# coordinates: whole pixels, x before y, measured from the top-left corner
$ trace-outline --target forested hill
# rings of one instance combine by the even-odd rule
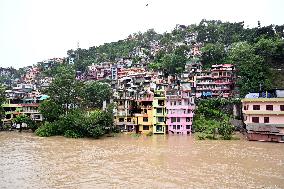
[[[136,33],[129,35],[127,39],[121,40],[96,47],[91,47],[88,49],[78,49],[74,51],[80,57],[75,63],[76,70],[85,71],[88,65],[107,61],[114,62],[119,58],[126,58],[131,59],[134,64],[145,64],[148,68],[165,70],[173,74],[184,71],[184,63],[199,59],[206,68],[213,64],[232,63],[237,66],[239,79],[238,84],[247,89],[256,90],[259,86],[260,82],[265,89],[284,87],[283,70],[278,69],[284,69],[284,25],[276,25],[262,26],[258,21],[258,27],[252,28],[245,27],[243,22],[232,23],[213,20],[203,20],[198,24],[193,24],[188,26],[182,25],[178,25],[169,33],[158,34],[152,28],[144,33]],[[192,52],[194,46],[201,46],[201,55],[194,55]],[[67,52],[72,54],[72,49]]]

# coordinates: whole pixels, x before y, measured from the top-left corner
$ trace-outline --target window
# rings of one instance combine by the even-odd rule
[[[119,118],[119,122],[124,122],[124,118]]]
[[[255,123],[259,123],[259,117],[252,117],[252,122]]]
[[[160,108],[157,108],[157,113],[162,113],[162,110],[164,109]]]
[[[190,122],[191,119],[190,118],[186,118],[186,122]]]
[[[176,105],[176,101],[174,101],[174,105]]]
[[[186,129],[190,129],[190,125],[186,125]]]
[[[280,105],[280,111],[284,111],[284,105]]]
[[[143,117],[143,122],[148,122],[148,117]]]
[[[179,105],[182,105],[182,103],[183,102],[179,101]]]
[[[260,105],[253,105],[253,110],[260,110]]]
[[[273,111],[273,105],[266,105],[266,110],[270,110]]]
[[[187,113],[190,114],[191,112],[191,110],[189,109],[187,109]]]
[[[164,106],[164,101],[162,100],[158,100],[158,105],[160,106]]]
[[[178,117],[177,120],[177,122],[180,122],[180,117]]]
[[[176,125],[173,125],[173,129],[176,129]]]
[[[39,115],[34,115],[33,118],[36,119],[40,119],[42,117]]]
[[[164,118],[163,117],[159,117],[157,118],[158,122],[164,122]]]
[[[246,104],[244,107],[244,110],[248,110]]]
[[[171,123],[176,122],[176,118],[174,117],[171,118]]]
[[[157,125],[156,127],[156,131],[159,132],[163,131],[162,130],[162,126],[161,125]]]
[[[127,118],[127,122],[131,122],[131,118]]]
[[[177,130],[180,130],[180,125],[177,125]]]
[[[149,130],[149,126],[145,126],[144,124],[143,129],[144,130]]]
[[[269,117],[264,117],[264,123],[269,123]]]

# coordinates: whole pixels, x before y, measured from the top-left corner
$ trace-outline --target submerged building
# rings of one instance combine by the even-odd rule
[[[276,91],[261,93],[251,93],[247,95],[242,101],[244,122],[246,126],[248,140],[267,141],[284,142],[284,90],[274,90]]]

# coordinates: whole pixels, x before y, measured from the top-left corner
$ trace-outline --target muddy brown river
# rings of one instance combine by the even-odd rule
[[[71,139],[60,137],[41,138],[29,133],[7,132],[0,132],[0,188],[199,188],[284,188],[284,144],[275,143],[251,142],[243,140],[227,141],[198,141],[189,136],[169,136],[135,137],[123,134],[118,136],[96,140],[88,139]]]

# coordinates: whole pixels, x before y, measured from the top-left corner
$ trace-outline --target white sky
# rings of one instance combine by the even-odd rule
[[[45,59],[57,57],[65,57],[68,49],[76,48],[78,40],[81,48],[86,48],[126,38],[129,34],[140,31],[144,32],[148,29],[153,28],[160,33],[172,30],[176,24],[182,24],[187,25],[200,22],[202,18],[209,19],[218,19],[224,21],[245,21],[245,25],[256,26],[259,19],[262,25],[277,24],[284,24],[284,0],[174,0],[65,0],[0,0],[0,67],[5,67],[12,66],[17,68],[34,64]]]

